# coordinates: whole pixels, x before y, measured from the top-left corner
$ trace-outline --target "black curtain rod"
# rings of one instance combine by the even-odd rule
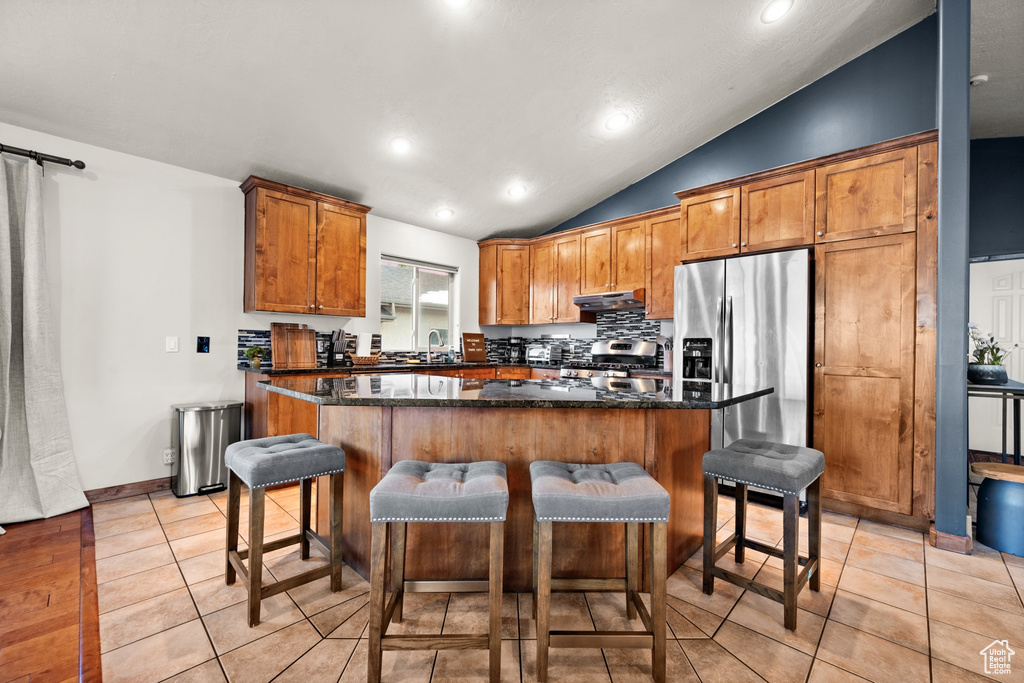
[[[32,159],[41,165],[45,162],[55,163],[82,169],[86,167],[85,163],[79,160],[72,160],[68,158],[60,157],[20,148],[14,147],[0,143],[0,153],[8,153],[27,157]]]

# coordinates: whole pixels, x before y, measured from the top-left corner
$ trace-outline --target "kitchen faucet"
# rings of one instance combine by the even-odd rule
[[[431,340],[433,335],[437,334],[438,344],[439,347],[443,345],[440,331],[436,328],[431,328],[428,334],[428,347],[427,362],[429,363],[433,362],[433,357]]]

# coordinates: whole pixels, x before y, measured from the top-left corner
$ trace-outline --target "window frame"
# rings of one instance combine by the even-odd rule
[[[408,348],[381,348],[386,351],[417,353],[428,351],[429,346],[418,346],[420,328],[420,269],[429,270],[441,273],[448,273],[448,290],[447,319],[448,341],[447,345],[432,347],[436,350],[440,349],[445,350],[454,343],[453,336],[455,332],[456,320],[453,296],[458,268],[446,265],[381,254],[380,259],[380,269],[387,263],[407,266],[413,268],[413,278],[412,301],[410,305],[412,316],[412,327]],[[395,302],[385,302],[381,296],[379,309],[388,304],[392,305],[392,311],[397,314]],[[378,313],[379,323],[383,326],[384,319]]]

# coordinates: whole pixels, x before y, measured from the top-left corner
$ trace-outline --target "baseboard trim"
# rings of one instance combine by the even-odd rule
[[[929,519],[882,510],[872,508],[858,504],[829,498],[823,496],[822,501],[823,509],[830,511],[854,516],[880,523],[903,527],[922,532],[927,532],[931,523]]]
[[[938,549],[945,550],[961,554],[968,555],[972,553],[973,542],[971,536],[960,536],[936,531],[932,523],[929,529],[929,544]]]
[[[143,494],[147,494],[170,489],[171,485],[170,477],[150,480],[85,491],[86,498],[91,503],[113,500]]]

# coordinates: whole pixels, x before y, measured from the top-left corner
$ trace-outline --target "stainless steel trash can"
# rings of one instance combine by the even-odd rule
[[[241,440],[241,415],[243,403],[236,401],[210,401],[172,406],[173,419],[172,428],[172,447],[175,453],[170,487],[177,498],[220,491],[226,488],[228,479],[224,456],[227,446]]]

